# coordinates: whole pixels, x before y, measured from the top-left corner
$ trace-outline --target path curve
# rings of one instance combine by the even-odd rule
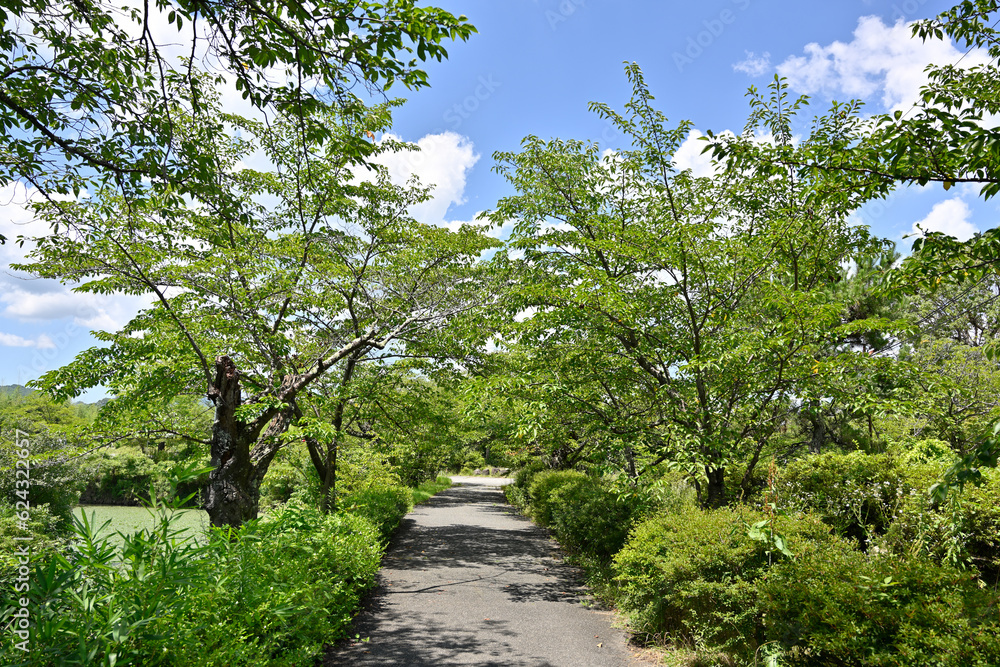
[[[577,571],[562,561],[558,546],[544,529],[537,527],[505,503],[499,486],[510,480],[452,476],[457,485],[437,495],[405,517],[386,554],[375,591],[351,632],[369,640],[340,646],[326,656],[325,665],[376,666],[398,665],[407,667],[465,665],[489,667],[623,667],[634,664],[624,631],[612,627],[611,612],[596,611]]]

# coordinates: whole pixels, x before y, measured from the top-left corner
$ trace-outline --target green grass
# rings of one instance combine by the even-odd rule
[[[452,486],[450,478],[443,476],[438,476],[436,480],[423,482],[412,490],[414,504],[416,505],[425,502],[430,498],[440,492]]]
[[[129,534],[146,529],[152,529],[158,524],[159,518],[144,507],[92,505],[82,505],[74,508],[74,514],[77,518],[84,513],[99,535],[108,537],[113,544],[120,545],[123,541],[119,533]],[[209,519],[207,513],[199,509],[176,510],[177,514],[174,525],[179,528],[187,529],[187,533],[194,537],[205,536],[209,526]],[[99,530],[107,521],[107,526]]]

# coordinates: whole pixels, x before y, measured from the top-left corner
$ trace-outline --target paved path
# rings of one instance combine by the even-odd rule
[[[451,477],[459,485],[441,493],[406,516],[386,555],[376,590],[367,609],[357,618],[353,632],[371,640],[340,647],[326,658],[325,665],[375,666],[476,665],[487,667],[622,667],[633,664],[623,631],[611,627],[611,614],[586,607],[591,602],[575,570],[561,561],[557,545],[546,533],[505,504],[496,479]]]

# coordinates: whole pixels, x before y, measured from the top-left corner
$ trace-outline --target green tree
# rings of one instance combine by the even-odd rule
[[[138,201],[100,192],[88,200],[43,203],[37,213],[68,233],[37,240],[31,263],[18,268],[40,276],[80,282],[79,291],[149,295],[155,302],[119,331],[95,334],[106,344],[81,353],[73,363],[43,376],[37,385],[56,395],[75,395],[89,386],[104,385],[118,396],[107,418],[139,411],[180,394],[207,393],[215,407],[206,507],[214,525],[237,525],[257,515],[260,484],[308,387],[328,373],[346,373],[352,362],[396,350],[476,303],[476,283],[469,268],[493,242],[468,225],[456,232],[420,224],[408,216],[407,209],[427,198],[427,188],[391,186],[384,170],[376,170],[373,180],[359,181],[351,168],[352,157],[336,151],[337,142],[302,145],[297,118],[270,126],[207,111],[183,124],[185,140],[199,145],[220,165],[194,202],[166,192]],[[236,164],[257,145],[278,168],[271,173],[237,168]],[[375,132],[389,125],[389,108],[373,108],[362,129]],[[322,122],[338,133],[357,130],[327,112]],[[223,121],[242,129],[242,139],[226,134]],[[377,150],[400,150],[400,145],[384,141]]]
[[[960,49],[984,49],[989,57],[987,63],[965,67],[962,62],[933,64],[927,68],[928,83],[911,109],[861,118],[859,101],[834,105],[830,113],[815,120],[814,140],[806,150],[790,154],[771,153],[767,158],[804,176],[818,170],[841,174],[843,184],[863,201],[884,196],[900,185],[940,183],[945,191],[960,183],[981,184],[980,195],[986,200],[1000,192],[1000,129],[991,121],[1000,111],[1000,65],[1000,33],[996,21],[1000,8],[998,0],[965,0],[934,18],[915,22],[912,27],[914,37],[924,40],[954,39]],[[992,229],[963,242],[941,232],[928,232],[914,241],[912,253],[893,276],[894,287],[906,290],[935,289],[942,281],[958,283],[974,282],[995,271],[1000,257],[1000,232]],[[726,154],[731,147],[719,142],[715,147],[717,157]]]
[[[349,0],[322,0],[305,4],[269,0],[240,3],[225,1],[158,0],[127,7],[105,0],[11,0],[0,11],[0,183],[23,179],[46,193],[116,188],[125,196],[149,197],[149,183],[184,191],[212,178],[213,164],[178,126],[186,113],[197,113],[221,78],[206,78],[200,71],[225,72],[254,107],[266,113],[298,117],[303,138],[313,142],[336,139],[343,154],[363,157],[373,150],[362,134],[337,134],[322,123],[311,122],[318,108],[332,106],[356,120],[366,113],[352,90],[362,88],[377,95],[397,82],[414,89],[428,84],[420,63],[429,58],[440,60],[448,55],[442,41],[467,38],[476,30],[464,18],[408,0],[378,3]],[[158,40],[158,24],[165,21],[177,31]]]
[[[732,139],[732,157],[715,177],[700,178],[677,168],[672,156],[688,134],[690,122],[671,129],[653,103],[637,65],[626,67],[635,92],[623,115],[600,103],[591,106],[632,141],[632,148],[603,157],[597,146],[576,141],[525,139],[520,153],[498,153],[498,169],[517,190],[488,215],[495,224],[514,220],[509,253],[498,256],[499,270],[509,271],[511,290],[505,309],[514,325],[506,338],[548,362],[560,402],[590,416],[625,446],[637,445],[656,456],[701,469],[702,499],[713,506],[727,502],[725,470],[739,461],[748,481],[768,439],[781,427],[794,399],[813,383],[817,352],[833,337],[866,330],[866,322],[841,323],[841,305],[830,299],[828,286],[840,279],[840,266],[856,256],[878,250],[882,244],[847,219],[857,202],[848,189],[841,197],[842,179],[821,172],[807,179],[763,159],[773,150],[792,157],[801,149],[792,143],[791,120],[802,101],[789,101],[784,86],[776,81],[768,98],[753,93],[753,112],[744,135]],[[835,359],[840,368],[860,370],[869,359],[847,348]],[[773,142],[760,141],[759,129],[766,128]]]

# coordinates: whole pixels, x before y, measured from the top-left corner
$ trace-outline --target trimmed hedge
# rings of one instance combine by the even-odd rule
[[[768,544],[748,538],[746,526],[760,520],[762,516],[746,507],[705,510],[690,508],[647,520],[636,527],[625,546],[612,560],[619,608],[628,616],[630,627],[637,634],[699,649],[718,650],[750,658],[763,640],[757,603],[757,583],[768,570],[769,562],[784,558],[780,553],[768,554]],[[837,540],[817,517],[778,518],[776,531],[784,536],[793,553],[809,551]]]
[[[563,545],[582,557],[591,585],[626,615],[633,634],[686,651],[691,664],[748,665],[938,665],[946,667],[1000,665],[1000,614],[995,582],[1000,556],[1000,471],[984,471],[985,484],[967,489],[954,503],[933,507],[925,491],[941,473],[942,462],[905,461],[888,455],[856,453],[813,456],[790,464],[780,476],[771,496],[782,513],[770,516],[771,533],[760,509],[738,506],[705,511],[695,505],[688,485],[669,476],[619,488],[603,480],[574,471],[520,470],[508,492],[539,523],[550,527]],[[794,557],[781,554],[785,545]]]
[[[631,510],[615,493],[604,488],[597,479],[591,477],[569,478],[565,483],[553,488],[546,498],[552,527],[560,542],[574,551],[592,556],[605,564],[625,544],[631,524]]]
[[[413,494],[410,489],[403,487],[359,489],[340,500],[340,509],[345,512],[365,517],[375,525],[383,541],[387,542],[399,524],[402,518],[413,506]]]
[[[1000,664],[1000,636],[995,593],[979,588],[968,574],[918,558],[870,558],[842,543],[834,543],[821,550],[810,550],[794,560],[779,563],[760,584],[760,607],[768,639],[778,642],[784,650],[785,665],[869,665],[873,667],[905,665],[932,665],[944,667],[993,666]]]
[[[529,508],[531,500],[529,493],[530,486],[535,476],[547,469],[541,461],[535,461],[527,466],[516,471],[513,478],[513,483],[503,487],[505,497],[508,503],[520,509],[525,510]]]
[[[566,470],[547,470],[534,475],[529,487],[530,511],[532,518],[541,525],[547,527],[551,525],[553,504],[551,494],[558,488],[565,485],[579,482],[586,479],[586,475],[578,471]]]

